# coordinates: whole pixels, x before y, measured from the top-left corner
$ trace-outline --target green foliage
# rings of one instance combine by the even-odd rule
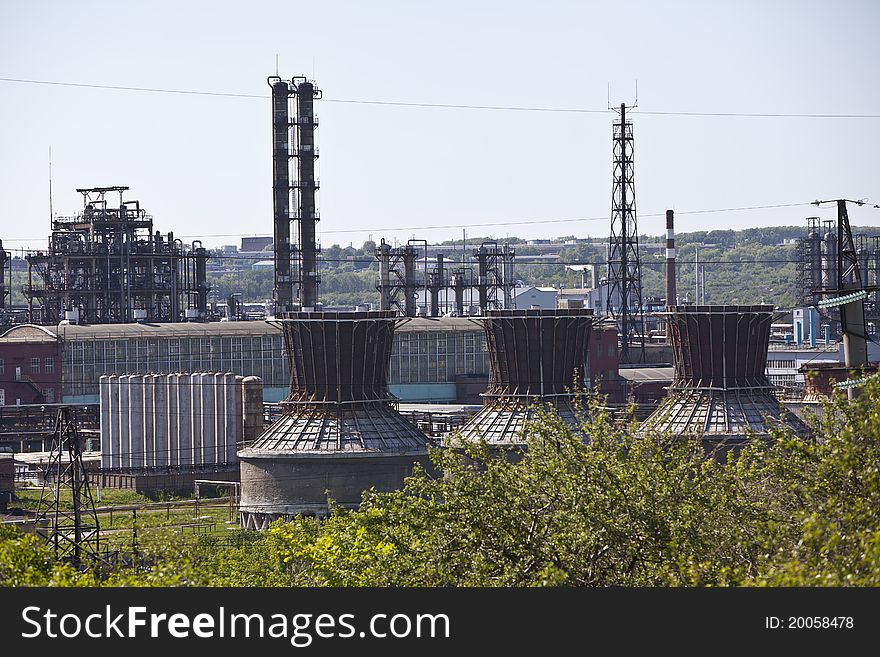
[[[367,491],[357,512],[335,508],[325,520],[303,517],[276,523],[266,532],[235,531],[215,536],[182,535],[169,528],[143,532],[138,566],[83,574],[55,563],[42,540],[0,527],[0,585],[220,586],[804,586],[880,586],[880,378],[867,382],[855,403],[839,396],[827,402],[813,424],[816,440],[804,441],[780,431],[767,443],[760,441],[724,461],[707,458],[698,442],[661,435],[641,435],[634,423],[620,427],[598,405],[591,406],[586,443],[552,414],[541,415],[529,430],[528,448],[518,454],[499,454],[480,444],[460,444],[433,452],[431,470],[416,469],[400,492]]]
[[[822,440],[811,443],[780,433],[769,447],[760,442],[724,463],[705,458],[698,443],[657,436],[639,436],[615,426],[597,408],[588,429],[591,442],[584,444],[554,417],[543,417],[535,427],[527,450],[517,462],[492,454],[483,446],[468,446],[432,454],[441,478],[417,470],[402,492],[366,494],[359,512],[336,512],[324,524],[302,518],[271,530],[288,544],[289,559],[307,564],[316,573],[316,583],[335,586],[398,586],[689,585],[876,585],[880,580],[880,415],[880,383],[866,387],[857,405],[839,398],[828,404],[817,431]]]
[[[55,562],[52,552],[41,537],[32,534],[24,533],[12,526],[0,526],[0,586],[6,587],[17,586],[76,586],[79,576],[69,565]]]

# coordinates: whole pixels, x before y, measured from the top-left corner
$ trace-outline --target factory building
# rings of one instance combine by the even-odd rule
[[[258,376],[263,382],[264,402],[279,403],[289,392],[289,375],[280,329],[264,321],[148,324],[63,325],[42,327],[20,324],[0,336],[0,384],[6,404],[47,403],[54,396],[55,402],[97,404],[99,400],[99,380],[102,375],[221,371],[243,376]],[[485,334],[478,318],[452,317],[416,317],[401,324],[395,331],[389,373],[389,391],[406,403],[482,403],[478,395],[485,390],[489,375],[489,356]],[[809,362],[843,362],[842,345],[820,342],[817,346],[773,343],[767,354],[767,370],[771,384],[802,389],[804,376],[797,369]],[[613,402],[623,402],[627,396],[618,369],[617,333],[612,326],[597,325],[589,345],[588,384],[597,383]],[[655,364],[672,363],[672,350],[666,345],[652,345],[646,347],[646,362]],[[880,344],[868,343],[869,361],[880,361]],[[25,377],[32,379],[45,395],[41,400]],[[39,373],[31,371],[34,358],[39,358]],[[19,367],[21,378],[15,381]]]
[[[282,334],[278,327],[264,321],[181,323],[175,324],[65,325],[45,328],[60,340],[62,359],[62,388],[64,401],[74,403],[98,403],[98,379],[105,374],[146,374],[156,372],[228,371],[241,376],[259,376],[263,382],[265,402],[280,402],[289,392],[289,369],[283,350]],[[415,318],[405,323],[396,331],[390,365],[390,392],[401,399],[416,402],[454,402],[464,392],[460,378],[475,374],[487,378],[488,364],[484,335],[480,325],[463,318]]]
[[[62,395],[61,351],[58,337],[54,331],[45,327],[29,325],[18,325],[7,330],[0,337],[0,405],[50,404],[59,401]]]

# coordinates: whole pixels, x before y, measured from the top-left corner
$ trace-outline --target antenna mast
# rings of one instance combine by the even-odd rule
[[[609,245],[606,311],[618,321],[620,335],[620,363],[644,362],[645,356],[641,272],[634,183],[633,123],[626,118],[627,106],[622,103],[615,111],[619,112],[619,118],[613,122],[613,181],[611,227]]]

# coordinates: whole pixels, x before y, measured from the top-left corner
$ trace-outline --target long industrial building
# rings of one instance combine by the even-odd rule
[[[265,402],[280,402],[288,393],[290,379],[280,330],[265,321],[201,322],[156,324],[136,323],[96,325],[64,325],[44,327],[16,326],[0,337],[0,385],[7,404],[50,402],[49,389],[56,403],[98,403],[100,376],[104,375],[219,371],[262,378]],[[436,403],[481,403],[478,394],[486,388],[490,370],[485,334],[480,324],[469,317],[411,318],[396,329],[389,371],[389,391],[405,402]],[[818,345],[772,344],[766,360],[771,383],[791,385],[797,375],[797,368],[805,362],[841,362],[840,344]],[[603,392],[623,394],[617,362],[616,338],[612,327],[595,326],[589,348],[587,381],[601,381]],[[671,363],[673,357],[668,347],[660,348],[651,363]],[[880,345],[869,343],[869,360],[878,360]],[[35,381],[42,395],[38,400],[28,396],[34,392],[29,380]],[[40,349],[38,363],[33,349]]]

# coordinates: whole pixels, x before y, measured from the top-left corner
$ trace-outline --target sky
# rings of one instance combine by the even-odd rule
[[[83,207],[75,188],[124,185],[154,219],[155,229],[215,246],[240,243],[240,236],[272,233],[271,125],[267,78],[277,70],[284,79],[303,74],[316,81],[326,99],[317,103],[322,245],[360,245],[367,239],[442,241],[468,236],[606,237],[610,231],[613,105],[634,102],[635,178],[639,232],[662,235],[664,209],[675,208],[677,231],[803,224],[806,216],[834,217],[834,209],[801,205],[818,198],[865,198],[880,204],[880,91],[875,70],[880,59],[880,4],[874,0],[693,2],[675,1],[341,1],[33,2],[0,0],[0,78],[52,82],[252,95],[258,98],[132,91],[0,81],[0,237],[6,249],[43,248],[50,229],[48,152],[52,153],[53,208],[57,215],[72,215]],[[422,107],[339,101],[368,101],[594,111],[548,111]],[[868,118],[706,116],[717,113],[874,115]],[[849,211],[854,225],[880,225],[880,210],[867,206]],[[702,211],[773,205],[790,206],[731,212]]]

